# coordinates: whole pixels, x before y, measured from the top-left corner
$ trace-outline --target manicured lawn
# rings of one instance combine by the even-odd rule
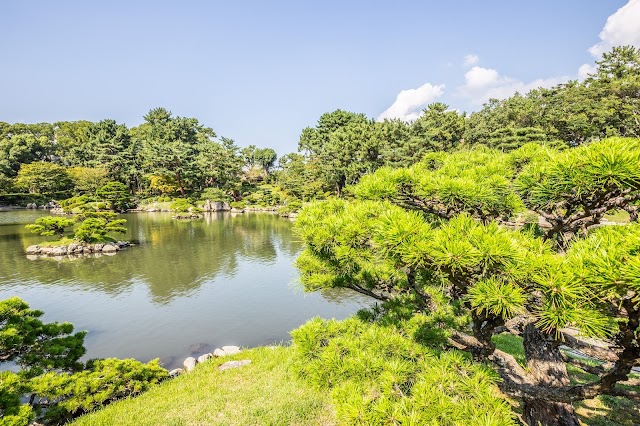
[[[237,355],[210,360],[200,365],[192,372],[163,383],[137,398],[117,402],[100,411],[82,417],[72,424],[79,425],[229,425],[335,425],[335,414],[328,394],[315,390],[301,380],[289,368],[294,352],[285,347],[265,347],[245,351]],[[218,366],[228,360],[250,359],[253,363],[242,367],[218,372]]]

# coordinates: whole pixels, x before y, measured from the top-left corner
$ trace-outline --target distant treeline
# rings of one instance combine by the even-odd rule
[[[416,121],[409,123],[398,120],[375,121],[361,114],[339,110],[321,115],[316,127],[304,129],[300,137],[298,153],[286,154],[278,160],[274,149],[250,147],[241,149],[230,139],[217,136],[214,130],[199,123],[195,118],[176,117],[164,108],[152,109],[144,118],[144,124],[131,128],[108,119],[95,123],[84,121],[31,124],[10,124],[0,122],[0,194],[21,193],[93,193],[104,184],[115,181],[124,184],[133,194],[183,196],[214,189],[234,200],[242,199],[247,182],[268,181],[290,196],[302,200],[324,198],[331,194],[341,195],[345,187],[384,165],[395,167],[414,165],[429,152],[451,150],[481,144],[509,152],[528,142],[536,142],[560,148],[576,146],[610,136],[640,137],[640,49],[626,46],[615,48],[598,61],[595,73],[582,82],[572,81],[548,89],[540,88],[502,100],[492,99],[479,111],[469,115],[452,110],[442,103],[430,104]]]

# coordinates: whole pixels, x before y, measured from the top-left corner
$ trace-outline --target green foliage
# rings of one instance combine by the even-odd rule
[[[0,372],[0,424],[4,426],[26,426],[30,424],[35,414],[29,405],[21,403],[21,395],[27,391],[27,387],[23,378],[17,374],[9,371]]]
[[[331,390],[338,418],[346,424],[376,425],[389,424],[432,424],[511,425],[515,423],[508,406],[499,396],[494,387],[496,376],[483,366],[472,364],[459,352],[437,352],[414,342],[401,333],[392,329],[351,319],[340,322],[314,319],[292,333],[294,348],[298,355],[297,369],[301,377],[320,388]]]
[[[110,182],[96,190],[96,195],[109,204],[109,208],[115,210],[113,211],[121,212],[125,211],[133,205],[130,195],[125,185],[119,182]]]
[[[223,190],[218,188],[205,188],[200,195],[200,200],[204,201],[209,200],[213,202],[228,202],[229,198],[228,194]]]
[[[74,236],[77,240],[88,243],[102,240],[110,233],[126,233],[126,229],[123,225],[126,223],[126,219],[117,219],[117,214],[110,212],[99,212],[88,210],[77,216],[77,220],[80,224],[75,228]]]
[[[171,205],[171,209],[176,212],[179,213],[184,213],[190,211],[193,207],[193,206],[189,200],[184,198],[176,198]]]
[[[38,218],[34,224],[25,225],[27,229],[36,234],[43,236],[50,236],[57,235],[62,238],[67,228],[71,227],[74,223],[74,219],[63,217],[47,216]]]
[[[60,422],[97,409],[119,399],[136,396],[168,377],[167,371],[160,366],[157,359],[145,364],[133,359],[118,360],[114,358],[90,361],[84,370],[74,373],[55,373],[51,372],[37,377],[30,382],[31,391],[41,399],[55,402],[53,406],[47,409],[44,418],[46,422]]]
[[[137,395],[167,377],[167,371],[160,367],[157,360],[144,364],[134,360],[123,360],[111,359],[90,361],[85,365],[78,361],[86,353],[83,345],[86,332],[73,333],[73,326],[69,323],[44,323],[39,319],[44,312],[31,309],[23,300],[16,297],[0,301],[0,362],[15,362],[21,369],[20,373],[0,372],[0,425],[28,425],[45,407],[44,416],[37,419],[48,424],[58,424],[80,414],[97,409],[117,399]],[[22,403],[23,394],[32,394],[28,403]]]
[[[463,150],[448,154],[441,152],[428,155],[419,163],[411,167],[401,169],[381,168],[371,175],[365,176],[353,190],[354,194],[360,198],[389,200],[406,208],[419,210],[443,218],[449,218],[458,213],[466,212],[486,221],[501,217],[511,217],[523,208],[522,203],[511,189],[511,182],[517,171],[516,166],[510,157],[492,150],[478,148],[470,150]]]
[[[73,183],[76,192],[91,194],[95,193],[97,189],[101,187],[107,183],[107,173],[106,169],[99,167],[84,167],[76,166],[68,169],[67,171]]]
[[[36,162],[28,164],[23,164],[18,172],[15,181],[16,188],[25,189],[32,193],[48,193],[62,191],[71,188],[72,184],[71,180],[65,168],[59,165],[47,162]]]
[[[44,323],[39,319],[44,312],[30,309],[26,302],[16,297],[0,301],[0,362],[14,361],[23,369],[23,373],[29,376],[35,376],[49,370],[59,370],[72,371],[81,367],[77,360],[85,353],[83,343],[86,332],[80,332],[73,334],[73,326],[69,323]]]

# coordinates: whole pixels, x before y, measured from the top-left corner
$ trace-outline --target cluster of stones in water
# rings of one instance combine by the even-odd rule
[[[183,363],[184,368],[179,368],[169,371],[169,377],[176,377],[183,373],[192,371],[196,366],[196,365],[204,362],[214,357],[222,357],[236,354],[241,352],[241,349],[237,346],[224,346],[221,348],[216,348],[213,353],[209,353],[202,355],[197,358],[191,357],[186,358]],[[217,368],[222,371],[232,368],[240,367],[251,363],[251,360],[241,360],[237,361],[230,361],[223,364]]]
[[[55,256],[74,255],[79,255],[97,253],[115,254],[116,252],[132,245],[127,241],[119,241],[114,243],[99,243],[91,245],[71,243],[67,246],[49,247],[41,247],[38,245],[29,246],[26,250],[27,255]]]

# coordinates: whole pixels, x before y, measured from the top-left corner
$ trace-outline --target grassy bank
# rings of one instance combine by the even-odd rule
[[[334,425],[336,421],[329,394],[313,389],[297,377],[290,367],[294,352],[285,347],[250,349],[232,357],[215,358],[198,366],[194,371],[162,384],[137,398],[118,402],[100,411],[82,417],[72,424],[79,425],[239,425]],[[251,359],[252,364],[238,368],[218,372],[218,366],[227,360]]]

